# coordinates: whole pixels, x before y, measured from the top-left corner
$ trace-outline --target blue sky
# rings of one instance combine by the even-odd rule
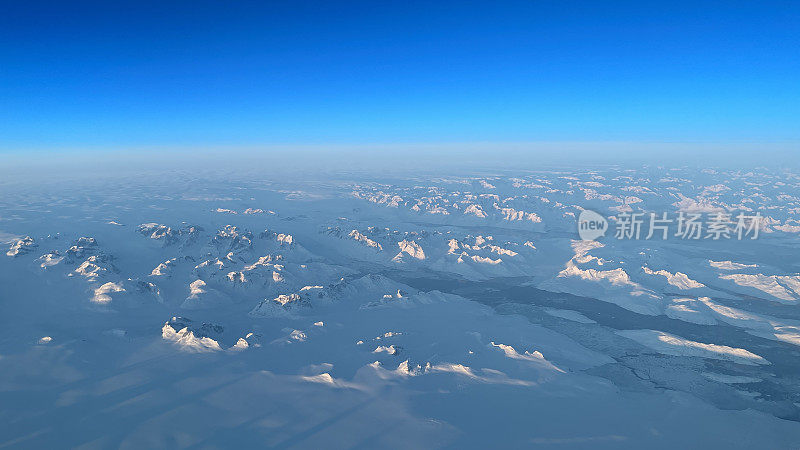
[[[510,2],[374,1],[364,2],[147,2],[17,2],[6,4],[0,22],[0,152],[76,149],[113,149],[155,146],[255,146],[271,144],[332,144],[472,142],[800,142],[800,2],[579,2],[535,1]]]

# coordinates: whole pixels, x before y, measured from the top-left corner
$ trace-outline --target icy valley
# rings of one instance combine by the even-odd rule
[[[800,434],[800,174],[787,170],[748,169],[742,170],[612,166],[608,167],[478,171],[442,169],[435,173],[381,176],[361,171],[286,175],[274,172],[161,170],[132,174],[57,175],[50,178],[7,177],[0,186],[0,448],[700,448],[797,448]],[[613,230],[594,242],[578,238],[576,219],[587,208],[613,219],[636,212],[694,213],[747,212],[763,216],[759,239],[684,239],[671,233],[668,239],[615,239]]]

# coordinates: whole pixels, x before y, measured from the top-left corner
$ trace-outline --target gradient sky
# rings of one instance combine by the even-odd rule
[[[262,2],[180,1],[94,2],[5,2],[0,20],[0,151],[12,152],[74,148],[124,148],[155,146],[440,142],[626,141],[631,142],[800,142],[800,2],[613,2],[525,1],[517,2],[375,1],[364,2],[300,1]]]

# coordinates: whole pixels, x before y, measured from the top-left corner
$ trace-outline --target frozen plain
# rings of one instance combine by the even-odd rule
[[[37,177],[16,173],[0,182],[0,402],[0,448],[228,448],[232,447],[323,448],[796,448],[800,441],[800,238],[800,176],[791,170],[611,167],[487,171],[445,168],[418,174],[383,176],[361,171],[282,173],[274,171],[153,169],[120,173],[66,173]],[[768,219],[758,240],[616,240],[611,235],[591,244],[577,239],[576,217],[584,207],[610,217],[625,211],[679,212],[758,211]]]

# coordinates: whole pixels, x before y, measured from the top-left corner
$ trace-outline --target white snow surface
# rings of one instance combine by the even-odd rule
[[[426,168],[412,174],[265,172],[263,167],[159,169],[147,172],[55,175],[3,184],[0,205],[0,242],[7,244],[0,270],[0,419],[0,448],[794,448],[800,440],[800,379],[796,359],[800,338],[800,268],[792,258],[800,241],[800,175],[787,169],[699,170],[678,167],[532,168],[499,172]],[[586,208],[610,217],[623,211],[685,213],[759,211],[770,219],[758,240],[616,240],[611,231],[596,242],[580,241],[575,218]]]

